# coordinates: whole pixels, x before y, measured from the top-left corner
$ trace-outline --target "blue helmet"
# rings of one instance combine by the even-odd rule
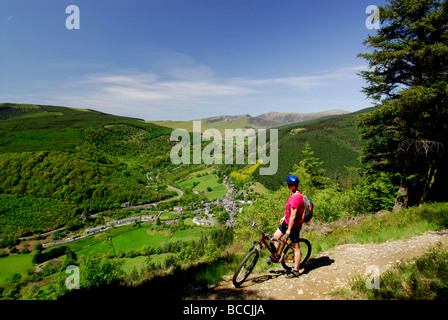
[[[297,176],[293,175],[289,175],[286,179],[286,182],[289,184],[294,184],[298,185],[299,181],[299,178]]]

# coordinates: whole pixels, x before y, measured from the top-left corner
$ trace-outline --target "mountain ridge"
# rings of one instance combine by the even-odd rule
[[[196,120],[204,120],[210,123],[225,121],[231,123],[242,120],[247,118],[249,121],[249,123],[257,125],[259,128],[264,127],[268,128],[280,125],[301,122],[315,119],[326,116],[348,114],[349,112],[345,110],[339,109],[330,110],[319,112],[304,113],[282,112],[275,112],[273,111],[261,114],[257,116],[251,116],[250,114],[234,115],[236,116],[227,115],[223,115],[205,118]]]
[[[220,130],[240,128],[267,129],[290,124],[303,122],[317,119],[329,116],[333,116],[349,114],[351,112],[341,109],[326,110],[326,111],[306,113],[280,112],[270,112],[258,115],[259,116],[251,116],[250,114],[232,115],[220,115],[211,117],[195,119],[188,121],[175,121],[171,120],[155,121],[145,121],[147,122],[171,128],[185,129],[191,131],[193,121],[201,121],[202,130],[213,128]]]

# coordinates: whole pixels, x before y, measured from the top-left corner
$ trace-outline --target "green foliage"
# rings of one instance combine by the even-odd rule
[[[196,175],[183,181],[178,184],[179,187],[185,190],[184,197],[183,197],[177,201],[177,204],[187,205],[194,202],[199,202],[202,200],[212,199],[212,200],[220,197],[224,197],[227,192],[226,187],[218,182],[218,179],[214,173],[205,172],[202,174]],[[203,191],[206,193],[204,195],[200,194],[200,195],[194,193],[191,191]]]
[[[311,150],[309,143],[305,143],[305,150],[302,150],[299,165],[294,165],[294,174],[298,176],[300,180],[300,187],[303,192],[307,194],[313,194],[316,190],[323,189],[327,183],[328,185],[329,179],[325,175],[325,169],[322,169],[323,162],[313,156],[315,152]]]
[[[378,102],[378,109],[361,116],[358,123],[361,128],[361,136],[367,143],[363,151],[363,160],[373,163],[376,170],[400,175],[400,195],[397,199],[404,206],[420,204],[429,199],[443,201],[447,200],[446,191],[448,128],[448,80],[446,75],[448,66],[448,5],[446,1],[434,0],[394,0],[380,9],[384,26],[373,36],[369,36],[365,43],[371,49],[369,53],[359,54],[369,62],[370,70],[361,72],[369,86],[363,89],[367,96]]]
[[[365,173],[360,183],[347,193],[351,196],[350,205],[356,213],[371,213],[381,211],[387,211],[393,208],[395,200],[396,189],[389,174],[381,173],[369,174]]]
[[[80,279],[80,288],[88,288],[105,286],[120,282],[123,278],[123,272],[121,268],[123,261],[116,259],[109,259],[107,255],[91,252],[88,256],[81,258],[79,267]]]
[[[117,124],[104,126],[100,128],[91,128],[84,130],[84,136],[86,141],[94,145],[99,149],[111,155],[129,158],[136,157],[142,157],[145,161],[149,161],[153,158],[163,154],[169,154],[171,146],[167,136],[160,136],[160,132],[151,130],[147,128],[129,124]]]
[[[50,230],[69,224],[70,228],[76,228],[80,215],[118,208],[125,202],[137,204],[157,201],[168,195],[162,190],[158,191],[153,188],[144,188],[147,181],[145,174],[155,165],[162,167],[169,166],[169,154],[168,129],[149,124],[136,119],[120,117],[87,110],[79,110],[61,107],[0,104],[0,117],[5,120],[0,122],[0,197],[2,204],[0,211],[0,234],[14,233],[23,236]]]
[[[59,246],[59,247],[48,249],[42,252],[37,252],[33,257],[32,262],[35,264],[39,264],[45,261],[64,255],[69,248],[65,246]]]
[[[71,152],[75,146],[83,145],[84,141],[84,130],[90,131],[93,128],[103,128],[108,125],[124,125],[142,129],[149,133],[147,137],[149,140],[163,135],[170,135],[169,129],[150,124],[137,119],[117,116],[94,111],[52,106],[23,105],[4,103],[0,105],[0,118],[7,121],[0,121],[0,153],[7,152],[21,152],[45,150],[62,151]]]
[[[255,221],[259,225],[261,229],[269,233],[273,234],[278,227],[280,219],[284,216],[286,201],[290,195],[290,191],[285,187],[271,193],[264,199],[259,199],[251,206],[240,214],[238,216],[237,222],[235,230],[235,235],[239,242],[247,243],[253,239],[259,236],[258,231],[252,228],[250,223],[247,218],[250,218]]]
[[[260,167],[261,163],[259,160],[258,160],[256,164],[247,167],[247,168],[236,171],[231,172],[229,176],[233,179],[237,181],[242,182],[246,181],[252,177],[252,176],[259,167]]]
[[[365,282],[366,280],[359,276],[351,280],[351,290],[364,296],[368,299],[383,300],[446,300],[448,297],[448,251],[444,250],[440,247],[436,247],[421,257],[399,263],[382,275],[379,280],[380,285],[379,289],[367,290]]]
[[[359,152],[363,143],[359,138],[359,129],[355,126],[356,118],[356,113],[346,115],[326,117],[321,119],[285,126],[279,127],[278,172],[274,175],[260,176],[258,170],[253,175],[255,179],[271,190],[277,190],[282,184],[294,165],[299,165],[302,152],[308,143],[315,156],[323,161],[322,169],[326,170],[326,176],[336,178],[338,182],[342,182],[349,174],[346,167],[360,167],[359,159]]]
[[[73,154],[59,151],[24,153],[10,153],[0,155],[0,180],[3,192],[10,195],[0,195],[3,199],[7,199],[6,206],[1,209],[3,214],[0,219],[12,222],[6,230],[16,232],[12,227],[18,223],[24,228],[31,227],[33,232],[54,228],[70,221],[77,212],[94,212],[121,207],[122,202],[130,202],[136,205],[139,198],[143,202],[152,202],[160,199],[161,195],[155,191],[144,187],[138,183],[143,174],[123,163],[117,162],[98,150],[84,146],[75,148],[77,152]],[[28,218],[30,213],[32,218],[28,222],[24,219],[17,220],[16,209],[20,210]],[[129,175],[122,175],[123,170],[128,169]],[[35,211],[39,208],[43,208],[41,213]],[[60,211],[69,213],[60,216]],[[51,214],[59,213],[60,217],[56,217]],[[25,201],[33,205],[28,207]],[[37,219],[46,219],[36,223]],[[14,194],[21,194],[21,198]]]
[[[63,226],[73,219],[77,220],[75,206],[56,200],[49,198],[39,197],[30,195],[0,194],[0,202],[3,204],[0,207],[0,233],[5,235],[17,233],[18,236],[24,236],[31,232],[42,232],[58,228]],[[0,247],[4,247],[3,246],[0,240]]]
[[[295,165],[293,174],[297,175],[300,181],[299,188],[303,193],[311,197],[314,205],[314,219],[326,222],[334,221],[344,216],[368,213],[392,209],[394,202],[394,186],[391,182],[390,177],[385,174],[369,175],[365,174],[359,179],[359,183],[348,189],[344,189],[324,176],[325,172],[321,167],[324,163],[316,157],[310,147],[306,144],[306,148],[302,151],[302,155],[299,165]],[[250,225],[247,218],[251,218],[259,224],[260,228],[269,233],[274,233],[279,224],[279,220],[284,214],[287,199],[290,195],[290,191],[284,187],[269,194],[263,199],[259,199],[248,209],[239,214],[235,233],[239,241],[246,242],[255,237],[257,232]]]
[[[166,256],[164,261],[163,266],[165,269],[169,269],[171,267],[175,267],[177,265],[178,261],[178,257],[176,255],[170,254]]]

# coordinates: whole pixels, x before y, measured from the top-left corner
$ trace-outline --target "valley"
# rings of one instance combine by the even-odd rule
[[[0,195],[2,205],[0,215],[0,283],[19,277],[26,280],[29,273],[47,279],[44,286],[38,285],[39,298],[45,298],[58,282],[55,271],[64,263],[65,251],[69,250],[80,260],[92,253],[105,254],[126,263],[123,270],[128,272],[131,265],[139,270],[145,269],[151,256],[158,270],[171,258],[180,259],[180,251],[199,245],[193,256],[204,257],[204,246],[214,234],[219,234],[224,226],[233,227],[236,214],[249,205],[244,199],[250,193],[238,194],[239,200],[233,198],[233,186],[225,172],[209,166],[174,166],[169,160],[169,129],[148,124],[140,120],[109,115],[94,111],[51,106],[0,104],[0,134],[2,138],[0,145],[1,188]],[[220,245],[229,241],[220,239],[215,245]]]
[[[0,291],[2,299],[84,299],[97,292],[114,288],[128,291],[130,297],[149,287],[177,298],[215,294],[206,289],[229,277],[241,260],[246,244],[257,236],[246,222],[248,217],[254,218],[267,230],[276,230],[289,192],[282,184],[285,176],[293,173],[300,176],[302,190],[311,196],[316,206],[314,221],[304,228],[313,245],[313,255],[341,243],[355,243],[361,241],[355,237],[346,237],[347,227],[335,227],[327,237],[328,223],[338,223],[348,217],[368,218],[369,214],[392,210],[395,187],[387,175],[363,176],[358,158],[363,146],[356,123],[357,115],[371,110],[362,110],[356,113],[324,114],[318,119],[275,127],[279,136],[278,171],[273,175],[259,175],[259,165],[230,163],[220,165],[192,164],[175,164],[170,161],[170,151],[176,142],[170,141],[171,128],[137,119],[104,114],[93,110],[48,106],[0,104],[0,234]],[[445,228],[446,209],[442,206],[435,209],[430,222],[413,221],[406,235]],[[80,290],[73,291],[66,289],[64,272],[69,265],[78,266],[82,274]],[[235,128],[248,118],[223,116],[204,121],[202,128],[225,128],[226,123]],[[169,281],[182,282],[184,290],[167,293],[164,288]],[[262,122],[253,122],[260,128]],[[395,219],[392,228],[398,228]]]

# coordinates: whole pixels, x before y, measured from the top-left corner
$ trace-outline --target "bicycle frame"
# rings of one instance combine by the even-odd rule
[[[265,244],[264,245],[268,250],[271,253],[272,259],[273,257],[276,263],[280,262],[280,260],[284,251],[284,250],[287,246],[291,248],[292,249],[291,245],[286,241],[288,240],[282,240],[278,239],[277,242],[280,242],[280,246],[278,251],[274,252],[271,247],[268,243],[267,240],[271,243],[276,240],[272,240],[268,237],[262,234],[260,240],[257,242],[261,243]]]
[[[296,266],[295,255],[296,255],[291,243],[285,239],[285,240],[278,239],[272,235],[268,234],[261,230],[255,222],[249,218],[248,218],[252,223],[252,227],[256,229],[262,234],[258,241],[254,241],[252,246],[236,270],[232,280],[235,287],[239,287],[247,278],[253,270],[259,258],[263,246],[267,247],[271,255],[270,261],[266,261],[269,265],[271,262],[280,263],[287,272],[289,272],[293,269],[292,265]],[[311,244],[308,240],[301,238],[299,242],[305,244],[305,257],[300,259],[299,270],[301,266],[303,269],[305,264],[308,260],[311,253]],[[275,241],[280,244],[278,251],[274,246]],[[255,248],[258,244],[259,248]],[[289,248],[292,251],[288,252]]]
[[[254,241],[254,244],[251,249],[251,251],[256,244],[260,245],[260,252],[263,247],[263,245],[267,248],[275,262],[277,263],[279,262],[286,247],[293,249],[286,239],[284,240],[278,239],[266,233],[258,227],[258,226],[253,220],[249,218],[249,219],[252,223],[252,227],[257,229],[261,234],[261,236],[259,240],[258,241]],[[280,243],[280,245],[279,250],[274,251],[269,244],[273,242],[276,241]]]

